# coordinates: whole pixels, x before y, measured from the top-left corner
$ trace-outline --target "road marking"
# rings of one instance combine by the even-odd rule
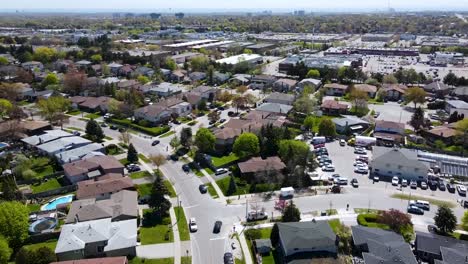
[[[192,208],[197,207],[200,205],[198,204],[194,204],[196,205],[189,206],[185,206],[184,209],[188,209]]]
[[[227,238],[225,237],[221,237],[217,238],[212,238],[209,240],[222,240]]]

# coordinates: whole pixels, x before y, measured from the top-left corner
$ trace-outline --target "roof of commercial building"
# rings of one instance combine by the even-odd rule
[[[229,57],[222,59],[216,61],[216,63],[224,64],[228,64],[233,65],[241,62],[244,61],[251,62],[249,61],[259,60],[263,57],[257,54],[239,54],[241,55],[237,55]]]

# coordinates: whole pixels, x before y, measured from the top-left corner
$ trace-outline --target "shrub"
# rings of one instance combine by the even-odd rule
[[[149,126],[149,122],[145,120],[142,120],[138,121],[138,123],[139,126],[148,127]]]
[[[252,240],[260,239],[262,235],[260,230],[256,229],[249,229],[245,231],[245,235],[247,239]]]

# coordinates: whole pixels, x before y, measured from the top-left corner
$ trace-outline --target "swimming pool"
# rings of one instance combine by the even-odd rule
[[[72,194],[64,196],[63,196],[52,199],[42,206],[41,205],[41,210],[44,211],[57,209],[56,208],[59,204],[70,203],[73,199],[74,195]]]
[[[0,150],[5,148],[9,146],[10,145],[4,142],[0,142]]]
[[[46,217],[41,219],[40,219],[32,223],[29,228],[29,232],[32,234],[38,233],[42,233],[44,230],[48,230],[53,229],[56,227],[58,222],[56,218],[50,217]]]

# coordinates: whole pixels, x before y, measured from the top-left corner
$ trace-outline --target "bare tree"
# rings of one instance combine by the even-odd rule
[[[157,166],[158,170],[161,165],[165,164],[166,160],[166,158],[165,156],[161,154],[156,154],[158,155],[151,155],[149,158],[153,164]]]
[[[129,145],[131,140],[131,134],[126,130],[122,132],[121,133],[119,137],[119,138],[125,145]]]

